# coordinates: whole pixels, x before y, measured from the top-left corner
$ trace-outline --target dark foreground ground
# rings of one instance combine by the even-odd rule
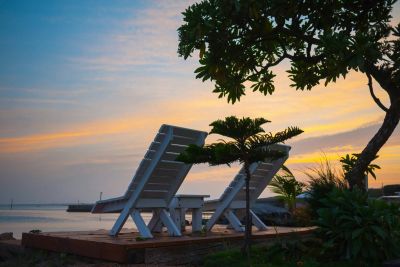
[[[82,267],[117,267],[121,266],[144,267],[167,267],[170,265],[152,264],[120,264],[96,260],[84,257],[62,253],[58,253],[46,251],[23,248],[20,240],[0,240],[0,267],[27,267],[36,266],[40,267],[55,266]]]

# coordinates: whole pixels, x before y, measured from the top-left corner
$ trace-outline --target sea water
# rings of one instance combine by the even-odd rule
[[[16,204],[11,207],[10,205],[0,205],[0,234],[6,232],[13,232],[15,238],[21,239],[23,232],[28,232],[32,230],[39,230],[43,232],[64,231],[82,231],[104,229],[110,230],[118,216],[118,214],[93,214],[86,212],[66,212],[67,205],[50,204]],[[131,219],[127,221],[123,228],[136,228]],[[151,214],[145,212],[142,216],[147,223],[150,220]]]

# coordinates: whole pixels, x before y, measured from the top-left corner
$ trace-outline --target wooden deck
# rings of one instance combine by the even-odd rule
[[[243,233],[237,233],[220,226],[205,235],[195,234],[191,234],[190,229],[181,237],[170,237],[165,233],[156,234],[154,239],[146,240],[137,240],[139,234],[133,230],[123,229],[117,237],[110,237],[107,230],[67,232],[51,232],[35,234],[31,233],[23,233],[22,238],[22,245],[26,247],[80,255],[92,258],[122,263],[154,263],[185,264],[195,262],[206,254],[241,244],[243,237]],[[267,231],[258,231],[254,228],[253,235],[253,239],[255,243],[261,243],[270,242],[278,238],[290,238],[296,236],[305,236],[310,234],[314,228],[269,227]]]

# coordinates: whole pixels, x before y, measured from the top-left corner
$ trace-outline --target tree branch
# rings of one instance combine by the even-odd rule
[[[372,97],[375,102],[383,111],[387,112],[388,110],[388,108],[383,105],[379,98],[377,98],[374,92],[372,81],[372,79],[371,75],[367,72],[366,74],[368,79],[368,85],[370,93]]]
[[[285,49],[281,57],[279,57],[276,61],[272,62],[271,62],[267,64],[262,68],[267,69],[269,68],[277,65],[286,58],[287,58],[287,54]]]

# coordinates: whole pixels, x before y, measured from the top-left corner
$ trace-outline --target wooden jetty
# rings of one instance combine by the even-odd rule
[[[141,240],[138,233],[132,230],[127,229],[123,229],[117,237],[110,237],[107,230],[66,232],[23,233],[22,238],[22,245],[25,247],[73,254],[97,259],[122,263],[168,264],[170,265],[193,264],[200,262],[205,255],[228,248],[241,246],[243,238],[243,233],[239,233],[226,229],[226,226],[218,226],[213,231],[206,234],[197,233],[193,235],[189,228],[182,237],[171,237],[164,233],[157,234],[153,239]],[[306,237],[315,229],[313,228],[270,227],[266,230],[262,231],[253,230],[253,243],[270,243],[278,239]]]
[[[70,212],[91,212],[92,208],[93,208],[94,204],[69,204],[67,210],[65,211]]]

